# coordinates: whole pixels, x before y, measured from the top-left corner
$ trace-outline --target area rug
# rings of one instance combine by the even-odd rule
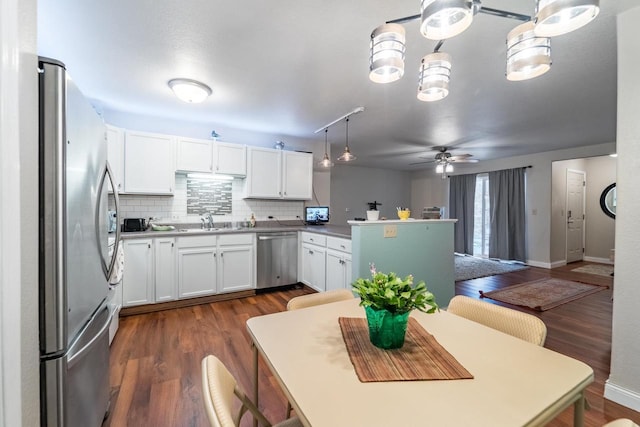
[[[528,268],[527,266],[520,264],[516,264],[506,263],[498,261],[470,256],[463,256],[458,255],[454,256],[455,264],[455,281],[459,281],[501,274],[521,270]]]
[[[612,265],[594,264],[590,264],[584,266],[573,269],[570,271],[575,272],[584,273],[596,275],[609,277],[614,273],[614,268]]]
[[[576,282],[553,278],[546,278],[507,287],[503,289],[487,292],[480,291],[481,296],[514,305],[528,307],[538,311],[545,311],[563,304],[567,303],[608,288],[608,286],[601,286]]]

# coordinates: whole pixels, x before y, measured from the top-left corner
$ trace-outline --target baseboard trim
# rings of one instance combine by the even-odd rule
[[[585,256],[583,260],[589,262],[593,262],[597,263],[613,265],[613,263],[609,258],[605,258],[595,257]]]
[[[217,294],[209,296],[163,302],[159,303],[142,305],[129,307],[123,307],[120,312],[120,317],[142,314],[165,310],[186,307],[203,304],[252,296],[256,295],[256,291],[252,289],[252,290],[241,291],[229,293]]]
[[[635,392],[611,383],[609,379],[605,381],[604,397],[607,399],[636,411],[640,412],[640,393]]]
[[[552,264],[537,261],[531,260],[527,260],[526,264],[529,266],[535,267],[548,269],[552,268],[551,265]]]
[[[566,266],[567,264],[566,260],[559,260],[561,261],[556,261],[551,263],[551,267],[552,269],[555,268]]]

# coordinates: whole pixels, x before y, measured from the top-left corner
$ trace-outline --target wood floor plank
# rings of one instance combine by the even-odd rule
[[[252,317],[285,310],[286,304],[291,297],[312,292],[308,287],[280,290],[243,298],[120,318],[120,328],[111,348],[111,366],[112,410],[104,426],[176,426],[205,427],[209,425],[202,402],[200,362],[208,353],[219,357],[237,379],[240,387],[250,394],[252,387],[252,354],[250,338],[246,330],[246,320]],[[586,412],[585,426],[598,427],[615,418],[627,417],[640,424],[640,414],[603,398],[604,384],[609,374],[611,345],[612,289],[607,289],[542,313],[486,299],[485,301],[510,307],[536,315],[544,321],[548,329],[546,347],[587,363],[595,370],[595,382],[587,388],[587,397],[593,409]],[[570,265],[551,270],[537,268],[456,283],[456,293],[479,298],[479,290],[488,291],[516,284],[548,277],[612,286],[613,278],[570,271],[587,263],[575,263]],[[264,362],[260,360],[260,406],[267,418],[275,422],[283,420],[285,416],[286,400],[275,379]],[[573,426],[573,409],[569,408],[548,425],[552,427]],[[251,426],[251,417],[244,416],[242,427]]]

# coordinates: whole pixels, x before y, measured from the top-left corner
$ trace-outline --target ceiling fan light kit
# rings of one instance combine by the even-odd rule
[[[203,83],[195,80],[182,78],[177,78],[169,81],[168,85],[179,99],[188,103],[202,103],[206,98],[212,94],[212,91],[210,87]]]
[[[405,43],[405,30],[400,24],[421,19],[420,31],[425,38],[439,41],[432,54],[444,54],[438,51],[445,40],[461,33],[471,25],[475,14],[480,13],[518,20],[524,22],[509,33],[507,37],[506,78],[511,81],[520,81],[537,77],[547,72],[551,66],[551,54],[550,37],[568,33],[585,25],[594,19],[599,13],[599,0],[534,0],[536,13],[534,17],[507,11],[482,6],[480,0],[421,0],[421,14],[409,16],[389,21],[379,27],[371,34],[370,57],[370,80],[379,83],[386,83],[398,80],[404,73]],[[418,99],[424,101],[435,101],[447,96],[452,57],[449,57],[445,83],[444,75],[430,71],[426,55],[422,60],[419,81]],[[424,83],[425,75],[430,83],[433,75],[440,75],[440,88]]]

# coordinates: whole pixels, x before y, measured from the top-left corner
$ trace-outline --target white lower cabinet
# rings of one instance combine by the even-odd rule
[[[229,234],[221,235],[184,237],[178,239],[178,298],[186,298],[251,289],[255,288],[255,236],[252,232],[244,234]]]
[[[145,304],[149,304],[154,302],[154,278],[153,239],[136,239],[124,241],[124,263],[125,267],[123,275],[122,285],[123,289],[123,307]]]
[[[175,300],[177,297],[175,274],[175,238],[172,237],[154,238],[155,260],[155,302],[161,302]]]
[[[336,289],[351,289],[352,264],[351,253],[351,240],[307,232],[300,232],[300,238],[301,242],[299,263],[301,266],[299,270],[299,281],[321,292]]]
[[[255,283],[252,265],[254,261],[254,250],[253,246],[220,246],[219,252],[218,289],[219,292],[231,292],[255,288]]]
[[[339,251],[328,249],[326,253],[326,290],[341,289],[351,289],[351,273],[352,267],[351,254],[347,254]]]
[[[124,241],[125,266],[122,283],[123,303],[124,307],[168,301],[176,299],[175,278],[175,238],[143,239],[133,239]]]

